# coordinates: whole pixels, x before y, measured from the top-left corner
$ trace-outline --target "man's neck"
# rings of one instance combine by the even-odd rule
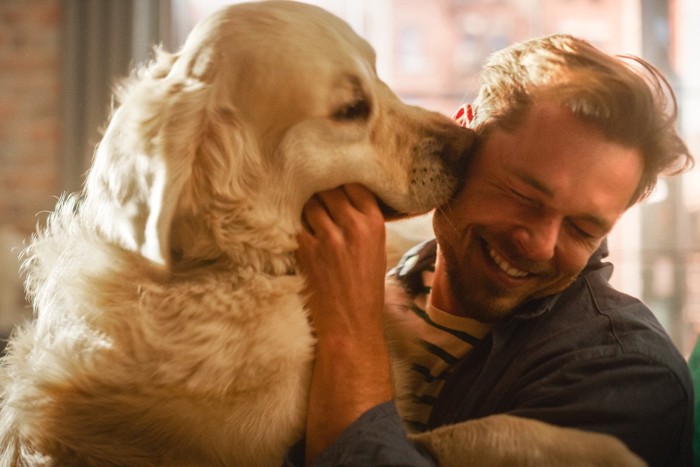
[[[447,313],[459,316],[461,316],[460,310],[452,295],[446,269],[445,271],[444,259],[438,246],[436,258],[435,268],[429,300],[431,305]]]

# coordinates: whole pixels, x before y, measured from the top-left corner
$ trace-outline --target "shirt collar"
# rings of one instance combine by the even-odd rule
[[[437,245],[434,239],[419,244],[407,252],[397,266],[388,274],[397,276],[409,290],[412,296],[418,293],[422,290],[421,272],[434,266]],[[525,303],[513,316],[508,322],[526,320],[538,317],[551,310],[561,296],[563,292],[562,292]],[[600,245],[591,256],[583,270],[582,274],[589,270],[600,269],[603,259],[609,255],[607,239],[603,239]]]

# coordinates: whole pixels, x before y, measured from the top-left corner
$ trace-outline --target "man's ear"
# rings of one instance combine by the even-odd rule
[[[469,128],[474,119],[476,114],[475,109],[471,104],[465,104],[460,106],[452,118],[457,123],[464,128]]]

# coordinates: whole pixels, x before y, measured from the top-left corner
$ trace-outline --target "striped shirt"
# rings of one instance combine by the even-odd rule
[[[408,319],[401,324],[402,328],[398,331],[402,338],[411,367],[409,383],[409,391],[412,396],[412,407],[406,421],[412,430],[423,431],[426,427],[435,401],[455,364],[467,355],[471,350],[490,330],[489,326],[469,318],[453,315],[436,308],[430,304],[430,293],[433,275],[433,270],[426,270],[422,272],[424,291],[415,297]]]

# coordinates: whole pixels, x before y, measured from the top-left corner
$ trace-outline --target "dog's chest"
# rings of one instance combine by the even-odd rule
[[[299,293],[301,282],[299,278],[292,276],[275,277],[255,276],[243,281],[231,279],[224,274],[211,275],[198,274],[183,280],[175,280],[164,286],[141,288],[134,325],[142,338],[122,341],[122,345],[145,346],[150,354],[161,360],[158,366],[159,377],[171,379],[170,383],[183,384],[192,389],[201,388],[225,392],[235,380],[239,391],[262,383],[280,367],[291,365],[298,361],[309,362],[313,343],[306,314]],[[139,349],[124,349],[140,354]]]

